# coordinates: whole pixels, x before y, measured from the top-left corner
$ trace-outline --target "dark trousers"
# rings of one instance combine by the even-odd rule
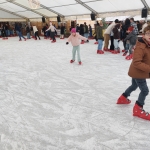
[[[109,37],[111,38],[111,41],[110,50],[114,50],[114,37],[113,36]]]
[[[97,36],[96,34],[95,39],[97,41],[98,41]]]
[[[129,86],[123,94],[125,97],[131,96],[129,95],[139,87],[140,91],[141,91],[138,98],[137,103],[141,105],[142,107],[144,105],[145,99],[149,92],[149,90],[147,84],[146,79],[138,79],[132,78],[132,82],[131,86]]]
[[[124,51],[126,48],[126,41],[123,40]]]
[[[37,30],[35,33],[35,38],[36,40],[38,36],[39,40],[40,38]]]
[[[7,37],[6,32],[6,30],[2,29],[1,33],[3,38],[6,37]]]
[[[55,40],[55,32],[51,32],[51,37],[53,40],[54,42]]]

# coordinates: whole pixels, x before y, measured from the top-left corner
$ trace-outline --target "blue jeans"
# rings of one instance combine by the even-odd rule
[[[89,36],[92,37],[92,31],[90,31]]]
[[[103,40],[99,39],[98,40],[98,50],[102,50],[103,42]]]
[[[128,87],[124,93],[124,96],[129,97],[127,96],[131,96],[129,95],[139,87],[140,91],[141,91],[138,98],[137,102],[142,106],[144,105],[145,99],[149,92],[149,90],[147,84],[146,79],[138,79],[132,78],[132,82],[131,86]]]
[[[88,33],[84,33],[84,37],[88,38]]]
[[[47,31],[46,33],[46,37],[50,37],[50,31]]]
[[[129,50],[129,54],[132,54],[132,50],[134,46],[135,45],[132,45],[128,43],[126,43],[126,47],[125,51],[128,52]]]
[[[27,33],[27,39],[30,39],[30,33]]]
[[[16,32],[20,39],[21,41],[21,37],[25,39],[25,38],[22,34],[21,32],[17,31]]]
[[[128,43],[126,43],[125,47],[125,51],[128,52],[130,44]]]
[[[10,30],[10,35],[13,35],[13,30]]]
[[[118,50],[119,44],[118,39],[114,39],[114,46],[115,50]]]
[[[10,30],[6,30],[6,36],[10,36]]]

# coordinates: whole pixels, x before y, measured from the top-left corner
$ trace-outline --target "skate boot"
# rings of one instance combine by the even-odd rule
[[[120,53],[120,47],[118,47],[117,50],[118,53]]]
[[[122,52],[125,52],[125,50],[122,50]]]
[[[133,108],[133,116],[137,116],[138,117],[146,120],[150,120],[150,115],[147,111],[146,113],[142,106],[140,106],[136,103],[134,107]]]
[[[55,43],[57,41],[55,40],[50,43]]]
[[[83,64],[81,63],[83,62],[79,61],[79,65]]]
[[[118,51],[115,50],[110,53],[114,54],[118,54]]]
[[[117,103],[118,104],[130,104],[131,102],[132,101],[128,99],[123,95],[121,95],[118,100]]]
[[[70,60],[70,63],[72,63],[76,60]]]
[[[101,50],[100,49],[98,54],[103,54],[105,53]]]
[[[126,56],[128,52],[125,51],[123,55],[124,56]]]
[[[81,40],[81,44],[84,44],[86,42],[82,41]]]
[[[98,44],[97,40],[94,44]]]
[[[133,58],[133,54],[131,54],[129,55],[124,59],[131,60]]]
[[[111,51],[107,48],[102,49],[105,51]]]

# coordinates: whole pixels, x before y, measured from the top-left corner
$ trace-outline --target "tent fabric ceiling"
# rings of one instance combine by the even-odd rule
[[[31,9],[29,4],[28,0],[0,0],[0,9],[7,10],[13,13],[13,17],[14,17],[16,13],[16,18],[18,17],[17,15],[20,15],[24,17],[25,18],[30,18],[28,19],[35,18],[41,18],[41,16],[50,17],[55,17],[59,14],[62,16],[66,17],[68,16],[87,15],[91,14],[91,9],[92,10],[93,10],[99,14],[103,13],[127,11],[130,10],[130,11],[135,10],[141,10],[144,6],[144,5],[141,0],[125,0],[126,1],[120,0],[79,0],[82,2],[80,3],[79,4],[78,0],[39,0],[41,5],[40,6],[39,8],[35,9]],[[145,1],[149,7],[150,9],[150,0],[145,0]],[[10,18],[12,17],[10,14]],[[132,1],[132,4],[130,4],[131,2]]]

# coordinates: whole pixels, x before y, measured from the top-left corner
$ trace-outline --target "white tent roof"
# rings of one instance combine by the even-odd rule
[[[141,18],[141,15],[136,15],[138,16],[134,16],[134,19],[135,21],[140,20],[145,20],[145,18]],[[150,15],[148,15],[147,18],[147,20],[150,20]]]
[[[150,0],[38,0],[40,3],[40,7],[36,9],[31,9],[28,0],[0,0],[0,10],[4,11],[11,14],[13,13],[13,17],[12,15],[8,16],[11,18],[14,18],[14,16],[19,17],[21,17],[25,19],[36,18],[41,18],[41,16],[44,16],[48,18],[52,17],[56,17],[58,15],[63,16],[61,17],[69,16],[88,15],[92,13],[90,12],[93,12],[97,14],[106,13],[130,11],[140,10],[144,8],[144,4],[149,10],[150,6]],[[0,18],[6,17],[5,16],[5,14],[1,13],[0,14]],[[36,0],[32,0],[33,2],[38,1]]]

